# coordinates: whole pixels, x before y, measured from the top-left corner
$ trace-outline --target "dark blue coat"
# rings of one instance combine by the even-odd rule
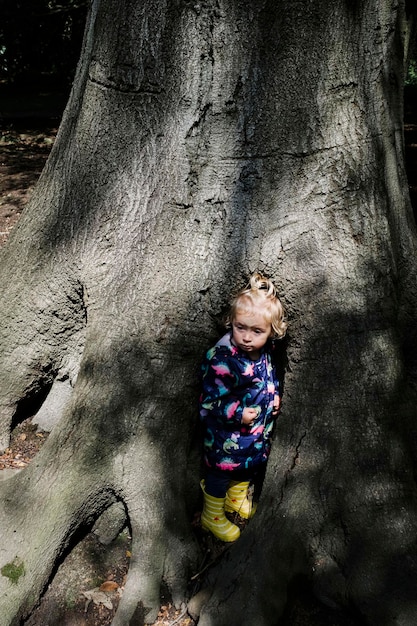
[[[229,332],[208,352],[202,365],[202,392],[200,400],[200,417],[205,427],[204,450],[204,458],[207,466],[223,470],[238,470],[250,468],[266,461],[270,451],[271,432],[274,424],[273,409],[274,395],[279,393],[279,385],[271,359],[271,346],[268,341],[258,361],[251,360],[239,349],[231,343],[231,332]],[[258,417],[250,426],[241,423],[243,408],[253,406],[259,407]]]

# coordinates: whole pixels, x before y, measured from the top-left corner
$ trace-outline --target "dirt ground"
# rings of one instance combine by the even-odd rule
[[[123,531],[117,540],[106,546],[102,545],[94,533],[87,535],[67,557],[56,573],[38,608],[26,622],[25,626],[94,626],[106,626],[110,624],[122,593],[130,556],[130,538],[127,531]],[[38,118],[34,120],[4,121],[0,130],[0,246],[4,245],[29,199],[53,144],[57,129],[57,123]],[[290,591],[291,605],[281,622],[282,626],[358,626],[359,622],[354,618],[326,609],[315,600],[309,588],[302,580],[294,591]],[[17,426],[13,433],[10,447],[0,458],[0,479],[26,467],[37,453],[47,438],[47,433],[37,431],[29,419]],[[412,202],[417,209],[417,120],[415,102],[408,101],[406,108],[406,161]],[[162,599],[161,611],[154,626],[192,626],[196,623],[188,613],[176,610],[167,599]],[[200,534],[198,538],[202,543],[202,553],[219,555],[223,548]]]
[[[35,127],[30,124],[17,125],[12,123],[4,124],[0,136],[0,245],[4,245],[13,227],[18,220],[25,205],[29,200],[34,186],[40,174],[51,149],[57,130],[56,126],[45,123]]]

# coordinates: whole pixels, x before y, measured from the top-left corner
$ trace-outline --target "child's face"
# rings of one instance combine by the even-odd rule
[[[237,311],[235,317],[232,322],[232,337],[235,345],[245,352],[253,360],[258,359],[264,346],[271,335],[272,331],[271,323],[267,321],[265,311],[260,307],[249,312],[241,311]]]

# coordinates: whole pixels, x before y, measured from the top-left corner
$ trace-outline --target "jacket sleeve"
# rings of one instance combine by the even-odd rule
[[[204,421],[208,416],[220,420],[226,425],[234,426],[241,424],[243,408],[244,408],[241,401],[236,393],[236,389],[239,383],[239,375],[237,370],[233,366],[230,358],[219,350],[214,349],[208,352],[206,359],[202,366],[202,392],[200,402],[200,417]]]

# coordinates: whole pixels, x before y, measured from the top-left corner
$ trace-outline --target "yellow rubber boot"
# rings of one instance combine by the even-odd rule
[[[252,501],[248,496],[249,481],[245,482],[231,481],[229,488],[226,495],[225,510],[229,512],[236,512],[244,519],[250,519],[256,513],[256,503],[252,503]]]
[[[206,493],[204,486],[204,481],[201,481],[201,485],[204,495],[204,505],[201,517],[202,529],[209,531],[216,537],[222,541],[227,542],[232,542],[238,539],[240,535],[240,531],[238,527],[227,519],[225,515],[225,498],[217,498]]]

